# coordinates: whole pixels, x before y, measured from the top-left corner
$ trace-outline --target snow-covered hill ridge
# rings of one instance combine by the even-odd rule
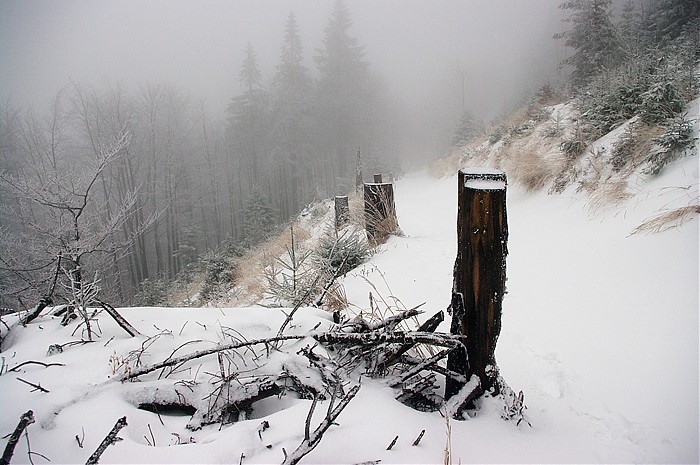
[[[661,213],[696,201],[699,171],[697,154],[668,165],[660,175],[629,184],[634,194],[603,210],[573,184],[559,195],[548,195],[545,189],[529,190],[511,176],[508,191],[509,244],[507,293],[503,307],[503,327],[495,355],[502,375],[514,389],[524,391],[530,427],[502,421],[499,401],[486,398],[474,419],[450,422],[452,463],[650,463],[689,463],[698,462],[698,217],[662,223],[673,227],[637,229]],[[5,318],[12,330],[2,346],[0,435],[11,433],[21,414],[32,408],[38,421],[28,427],[31,449],[58,463],[84,463],[119,418],[126,415],[128,424],[119,434],[124,440],[106,449],[100,463],[279,463],[301,443],[311,401],[290,394],[258,401],[248,419],[229,424],[212,424],[195,431],[186,428],[191,416],[161,415],[137,408],[146,392],[154,397],[163,383],[153,373],[138,383],[122,384],[111,380],[135,367],[203,349],[234,338],[251,340],[276,335],[289,309],[211,308],[131,308],[119,310],[144,335],[132,339],[105,314],[98,315],[100,336],[95,343],[71,344],[81,336],[76,322],[64,328],[49,312],[24,328]],[[449,304],[456,244],[457,179],[454,174],[436,180],[426,173],[411,174],[395,183],[396,204],[403,237],[392,237],[372,259],[340,280],[350,305],[348,313],[391,313],[426,302],[420,321]],[[418,412],[394,400],[395,392],[383,380],[360,378],[361,389],[317,447],[301,463],[444,463],[447,424],[439,412]],[[236,354],[227,368],[244,377],[253,370],[268,370],[271,375],[297,366],[299,351],[311,342],[303,339],[286,345],[265,364],[266,350]],[[168,394],[191,396],[200,386],[215,388],[220,361],[211,357],[182,365],[171,377]],[[301,335],[334,327],[329,313],[306,307],[297,313],[288,332]],[[12,463],[29,463],[26,440],[17,445]],[[329,402],[321,401],[313,417],[312,428],[321,421]],[[63,351],[48,356],[49,345],[62,345]],[[48,392],[37,391],[23,381],[43,386]],[[323,225],[315,224],[308,236],[314,237]],[[418,446],[411,446],[422,430],[426,432]],[[51,365],[30,364],[11,370],[27,360]],[[34,464],[47,463],[41,456],[33,454]],[[399,439],[390,451],[386,448],[398,434]],[[448,331],[447,321],[438,330]]]

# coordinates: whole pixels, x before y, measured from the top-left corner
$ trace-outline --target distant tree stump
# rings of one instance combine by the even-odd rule
[[[335,196],[335,224],[336,230],[339,230],[349,222],[349,205],[348,196]]]
[[[359,146],[357,151],[356,170],[356,193],[359,195],[362,189],[363,183],[363,175],[361,155]]]
[[[452,312],[451,333],[461,335],[466,351],[452,351],[448,359],[448,369],[465,376],[466,381],[476,374],[480,383],[480,395],[490,390],[497,394],[498,388],[497,384],[498,370],[494,354],[501,327],[502,301],[505,289],[507,244],[508,235],[506,209],[506,177],[504,173],[496,171],[461,170],[458,177],[458,212],[457,227],[458,245],[454,271],[453,290],[451,308]],[[446,385],[445,400],[460,392],[465,383],[448,377]]]
[[[374,183],[380,184],[383,182],[382,179],[382,174],[374,174],[373,179],[374,177]]]
[[[364,186],[364,198],[365,226],[368,239],[374,245],[383,243],[387,240],[389,235],[399,232],[394,200],[393,185],[389,183],[366,183]]]

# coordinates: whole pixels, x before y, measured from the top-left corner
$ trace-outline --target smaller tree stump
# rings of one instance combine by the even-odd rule
[[[383,243],[387,240],[389,235],[399,233],[399,227],[395,207],[393,185],[389,183],[366,183],[364,186],[364,198],[365,226],[369,242],[375,245]]]
[[[373,179],[374,177],[374,183],[380,184],[383,182],[382,179],[382,174],[374,174]]]
[[[336,230],[339,230],[349,222],[349,205],[348,196],[335,196],[335,224]]]

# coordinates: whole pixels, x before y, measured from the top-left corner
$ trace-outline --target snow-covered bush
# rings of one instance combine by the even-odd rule
[[[372,256],[373,250],[364,236],[360,232],[347,229],[337,237],[334,231],[329,229],[320,239],[315,251],[315,261],[319,269],[326,270],[333,275],[342,276],[366,261]]]
[[[168,296],[169,290],[169,286],[166,280],[158,278],[152,279],[147,278],[139,284],[139,289],[133,299],[134,305],[150,307],[155,306],[169,306]]]
[[[654,140],[662,149],[651,153],[648,158],[648,166],[645,170],[645,173],[654,175],[659,173],[665,165],[675,160],[687,155],[694,145],[695,138],[693,128],[693,122],[688,120],[683,114],[673,120],[669,123],[665,132]]]
[[[205,275],[204,281],[201,292],[201,296],[205,299],[211,298],[216,294],[220,292],[222,287],[228,287],[233,281],[234,266],[230,263],[226,254],[220,251],[208,251],[200,258],[200,262]]]

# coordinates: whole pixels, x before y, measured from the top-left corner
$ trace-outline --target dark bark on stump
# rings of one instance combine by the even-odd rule
[[[349,204],[347,196],[335,196],[335,224],[336,230],[339,230],[348,223],[349,219]]]
[[[374,174],[374,183],[382,184],[380,183],[384,182],[382,180],[382,175],[380,174]]]
[[[502,301],[505,289],[507,244],[508,235],[506,209],[506,176],[502,172],[484,173],[459,171],[458,198],[459,205],[457,226],[458,242],[457,256],[454,267],[454,276],[451,308],[452,314],[451,332],[461,337],[466,350],[459,348],[451,353],[448,359],[448,369],[463,375],[469,380],[475,374],[479,379],[482,393],[491,390],[495,393],[499,389],[495,381],[498,375],[494,352],[501,327]],[[465,383],[448,377],[444,397],[448,399],[459,392]]]
[[[396,233],[398,230],[398,224],[396,213],[394,200],[393,185],[388,183],[380,184],[364,184],[365,219],[367,236],[371,244],[380,244],[385,242],[389,235]]]

